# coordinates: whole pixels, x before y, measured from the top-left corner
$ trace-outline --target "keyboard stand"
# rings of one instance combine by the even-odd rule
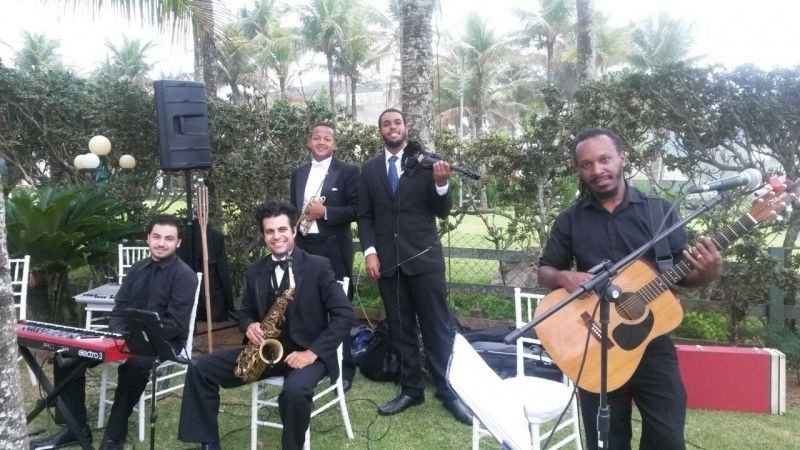
[[[54,386],[32,354],[29,348],[25,346],[19,346],[19,352],[33,372],[43,390],[47,395],[45,399],[40,399],[35,407],[28,414],[26,418],[28,424],[33,420],[55,399],[56,407],[66,422],[68,427],[78,439],[81,446],[84,450],[92,450],[91,440],[84,433],[83,429],[59,395],[64,388],[80,370],[84,370],[93,361],[88,359],[81,358],[74,368],[59,386]]]

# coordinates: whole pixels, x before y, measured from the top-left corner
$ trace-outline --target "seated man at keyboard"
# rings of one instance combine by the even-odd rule
[[[180,244],[182,224],[176,216],[160,215],[152,219],[147,228],[147,242],[151,256],[139,261],[129,269],[115,298],[115,306],[109,318],[109,327],[112,332],[124,333],[127,329],[119,313],[126,308],[137,308],[158,312],[173,346],[179,351],[184,347],[197,285],[197,276],[176,254],[176,250]],[[153,357],[135,356],[126,360],[118,369],[118,385],[100,449],[121,449],[127,435],[128,418],[147,384],[153,361]],[[85,371],[80,371],[65,387],[60,396],[90,439],[92,431],[88,428],[85,401]],[[57,448],[75,444],[79,440],[69,428],[63,427],[52,436],[31,442],[30,449]],[[58,386],[72,371],[77,359],[56,354],[54,361],[54,381]],[[56,422],[62,421],[56,413]]]

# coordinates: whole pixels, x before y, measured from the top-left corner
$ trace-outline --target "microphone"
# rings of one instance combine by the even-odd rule
[[[749,168],[734,176],[728,177],[705,184],[697,185],[690,188],[688,193],[697,193],[709,191],[720,191],[727,190],[742,186],[745,186],[749,189],[753,189],[759,186],[762,181],[762,176],[760,171],[753,168]]]

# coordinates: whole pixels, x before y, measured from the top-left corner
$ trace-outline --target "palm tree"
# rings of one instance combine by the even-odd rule
[[[464,32],[456,48],[457,59],[452,59],[445,66],[446,80],[440,88],[444,98],[449,100],[448,105],[439,116],[443,119],[460,124],[462,113],[471,117],[476,137],[481,135],[488,124],[490,117],[492,122],[512,127],[515,121],[515,106],[511,100],[514,89],[519,85],[520,80],[508,77],[509,62],[512,56],[507,40],[497,35],[488,25],[486,19],[472,12],[466,19]],[[458,118],[453,114],[458,104]]]
[[[101,68],[100,72],[118,79],[130,81],[141,81],[145,79],[148,72],[152,69],[153,65],[147,61],[147,53],[154,44],[150,41],[143,43],[138,39],[130,39],[126,36],[123,36],[123,43],[118,47],[114,46],[111,42],[107,42],[106,45],[112,53],[111,58],[107,58],[105,65]]]
[[[23,41],[22,46],[15,54],[15,67],[21,71],[28,72],[40,72],[52,68],[61,64],[59,56],[57,52],[60,41],[49,39],[43,34],[24,31],[21,33]]]
[[[191,28],[193,38],[194,52],[195,78],[205,82],[207,93],[212,96],[216,94],[216,83],[214,62],[215,38],[219,36],[215,28],[213,0],[70,0],[75,5],[83,3],[98,11],[103,8],[110,8],[120,13],[128,20],[136,19],[144,23],[155,25],[160,29],[164,29],[170,24],[173,36],[185,36]]]
[[[636,25],[631,32],[632,51],[630,62],[634,67],[645,70],[661,65],[680,62],[690,62],[696,59],[688,56],[692,43],[692,26],[666,14],[661,14],[654,19],[647,20]]]
[[[402,79],[401,83],[402,107],[407,123],[407,127],[412,138],[419,140],[424,147],[433,150],[433,64],[434,56],[432,46],[432,16],[437,0],[406,0],[401,2],[401,20],[402,30],[401,65]]]
[[[242,27],[237,24],[229,24],[223,27],[223,32],[226,37],[219,47],[217,54],[217,79],[227,83],[231,89],[231,99],[235,101],[241,97],[240,85],[244,77],[255,72],[256,68],[252,60],[253,47],[251,41],[244,34]]]
[[[593,18],[593,13],[591,5],[591,0],[576,0],[577,24],[577,73],[579,82],[589,79],[593,71]]]
[[[336,59],[336,67],[342,74],[348,78],[350,87],[350,104],[351,114],[353,119],[357,118],[356,101],[356,95],[357,85],[361,78],[361,70],[372,67],[378,67],[381,61],[386,55],[386,49],[380,42],[380,37],[383,33],[376,31],[370,31],[367,27],[366,21],[362,18],[355,18],[349,27],[345,30],[345,34],[340,51]]]
[[[269,69],[275,71],[282,101],[287,99],[286,90],[288,81],[293,67],[299,60],[305,50],[302,37],[296,28],[286,27],[281,24],[283,15],[287,12],[287,8],[277,4],[276,0],[260,0],[252,10],[244,9],[239,12],[239,21],[245,36],[251,39],[251,44],[256,66],[263,70],[263,79],[265,83],[264,96],[268,95],[269,89]]]
[[[631,46],[630,40],[626,29],[621,27],[610,27],[607,23],[607,19],[596,14],[597,22],[596,30],[595,59],[596,66],[600,73],[601,77],[605,80],[609,69],[614,66],[626,62],[630,56]]]
[[[522,10],[515,11],[523,23],[523,29],[517,33],[513,43],[525,47],[532,45],[536,48],[546,50],[546,78],[548,83],[552,83],[553,65],[555,58],[556,46],[563,35],[569,31],[573,24],[573,0],[540,0],[540,13]]]
[[[9,448],[24,448],[28,447],[27,431],[20,378],[17,349],[15,345],[2,345],[0,349],[0,376],[4,381],[5,386],[0,393],[0,414],[3,418],[3,424],[0,428],[0,443]],[[15,326],[17,319],[15,312],[11,281],[8,265],[0,269],[0,338],[5,342],[15,342],[16,337]],[[7,262],[9,258],[6,242],[7,235],[5,201],[0,207],[0,259]],[[0,188],[0,197],[4,194]]]
[[[334,59],[343,44],[346,34],[346,29],[350,24],[350,17],[357,8],[357,0],[310,0],[309,4],[300,6],[298,10],[302,24],[301,31],[309,47],[325,55],[329,80],[330,107],[332,112],[335,106],[334,101],[335,94],[334,85],[335,70],[334,65]]]
[[[274,30],[271,36],[262,46],[264,51],[259,56],[259,62],[263,57],[267,67],[275,72],[278,82],[281,100],[287,100],[287,83],[293,72],[293,67],[296,66],[306,49],[304,41],[298,29],[294,28],[288,28],[280,26]],[[260,43],[256,41],[257,47]]]

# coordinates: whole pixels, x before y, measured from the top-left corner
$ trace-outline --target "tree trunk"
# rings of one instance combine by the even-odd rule
[[[577,26],[577,76],[579,82],[587,80],[591,78],[593,71],[593,47],[592,0],[576,0]]]
[[[208,12],[208,18],[203,19],[209,23],[207,30],[200,22],[198,17],[192,17],[192,28],[194,48],[194,74],[195,80],[202,80],[205,84],[207,98],[216,98],[217,88],[215,66],[215,49],[214,34],[213,5],[212,0],[201,0],[208,5],[201,7]]]
[[[350,97],[351,103],[351,111],[352,119],[356,121],[357,115],[356,89],[358,78],[356,75],[351,77],[350,85],[351,93]]]
[[[197,25],[193,23],[192,29],[193,43],[194,65],[194,70],[193,77],[195,81],[203,81],[203,55],[201,50],[202,46],[202,42],[199,35],[199,30]]]
[[[16,319],[9,269],[8,255],[6,243],[5,210],[5,203],[0,201],[0,381],[0,425],[0,448],[28,448],[26,417],[24,412],[21,390],[15,327]],[[4,198],[1,187],[0,198]]]
[[[333,53],[330,51],[326,53],[328,75],[329,81],[329,90],[330,108],[331,112],[335,112],[334,91],[334,72]]]
[[[407,128],[411,138],[419,141],[426,148],[434,152],[433,131],[433,60],[431,20],[436,0],[402,0],[401,5],[401,19],[403,39],[401,49],[401,103],[407,123]]]

